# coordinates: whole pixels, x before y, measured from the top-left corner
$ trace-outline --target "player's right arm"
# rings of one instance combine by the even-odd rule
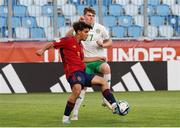
[[[54,39],[54,42],[52,42],[46,45],[42,48],[41,49],[36,51],[36,54],[39,56],[45,55],[44,54],[45,51],[50,49],[53,48],[57,49],[60,48],[64,47],[64,43],[65,45],[64,41],[61,41],[63,40],[56,38],[58,39]]]
[[[45,51],[50,49],[54,47],[53,43],[50,43],[46,45],[42,48],[36,51],[36,55],[41,56],[43,56]]]

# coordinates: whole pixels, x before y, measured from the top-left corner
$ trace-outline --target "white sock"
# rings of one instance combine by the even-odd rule
[[[107,81],[109,88],[111,87],[111,74],[104,74],[103,78]],[[112,109],[112,107],[110,103],[103,97],[103,101],[109,109]]]
[[[63,122],[69,120],[69,116],[64,115],[62,120]]]
[[[107,81],[109,87],[110,89],[111,83],[111,74],[104,74],[104,76],[103,76],[106,81]]]
[[[112,107],[110,103],[103,97],[102,100],[102,102],[106,104],[107,107],[111,110],[112,110]]]
[[[74,115],[78,116],[78,112],[81,105],[84,99],[86,90],[82,89],[84,90],[81,90],[80,96],[78,97],[75,103],[73,114],[74,117]]]

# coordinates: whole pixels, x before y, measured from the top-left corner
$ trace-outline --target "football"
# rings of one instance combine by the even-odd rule
[[[122,115],[123,116],[128,114],[130,109],[130,107],[127,101],[123,100],[124,101],[118,101],[117,106],[118,104],[119,111],[119,115]]]

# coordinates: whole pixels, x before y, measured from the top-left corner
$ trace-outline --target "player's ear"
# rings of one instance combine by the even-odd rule
[[[80,34],[82,32],[79,30],[78,29],[77,34]]]

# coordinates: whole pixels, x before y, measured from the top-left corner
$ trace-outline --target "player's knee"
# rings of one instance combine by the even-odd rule
[[[80,95],[81,91],[82,90],[75,90],[75,92],[74,92],[77,97]]]
[[[73,92],[76,97],[78,97],[80,95],[81,91],[81,87],[77,86],[74,86],[73,88]]]
[[[108,83],[107,83],[105,79],[102,78],[102,79],[101,83],[102,82],[101,86],[101,90],[104,91],[104,90],[109,89]]]
[[[107,81],[105,79],[101,78],[101,82],[102,86],[106,86],[107,85]]]
[[[109,74],[111,71],[110,66],[106,63],[105,63],[101,65],[101,72],[104,74]]]

